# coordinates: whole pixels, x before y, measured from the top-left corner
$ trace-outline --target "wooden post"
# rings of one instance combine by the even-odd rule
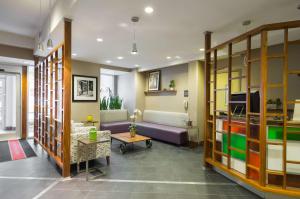
[[[38,99],[39,101],[38,92],[38,85],[39,87],[38,80],[39,71],[38,66],[38,57],[34,57],[34,143],[37,144],[38,134],[38,126],[39,128],[38,121]]]
[[[261,60],[260,72],[261,77],[260,88],[261,93],[260,94],[260,148],[260,155],[261,159],[260,172],[260,182],[261,186],[265,186],[266,180],[265,182],[266,176],[265,177],[266,167],[266,121],[267,111],[266,107],[267,97],[267,86],[268,82],[267,78],[268,64],[268,37],[267,33],[269,33],[265,30],[261,32],[261,52],[260,56]]]
[[[27,85],[27,66],[22,66],[22,112],[21,110],[22,118],[22,125],[21,129],[22,129],[21,137],[22,139],[26,139],[27,135],[27,90],[28,92]]]
[[[250,129],[250,119],[251,115],[250,114],[251,110],[250,106],[251,94],[251,61],[250,63],[251,57],[251,36],[248,36],[247,41],[247,52],[246,56],[247,60],[246,73],[246,178],[249,178],[249,170],[248,166],[249,162],[249,147]]]
[[[71,27],[72,21],[69,19],[64,18],[64,69],[63,74],[64,78],[63,87],[64,88],[63,103],[64,110],[63,119],[64,123],[63,128],[63,177],[69,177],[70,175],[70,135],[71,127],[70,129],[71,121],[71,77],[72,73],[71,60],[71,51],[72,29],[72,25]]]
[[[205,92],[205,113],[204,111],[205,117],[204,115],[205,121],[205,125],[204,144],[204,158],[203,163],[204,161],[204,166],[209,166],[207,162],[206,163],[206,158],[208,158],[209,151],[208,144],[209,125],[211,125],[208,122],[210,114],[210,102],[209,104],[210,98],[210,78],[211,58],[211,53],[212,52],[208,51],[211,47],[211,35],[212,33],[208,31],[207,31],[203,34],[205,34]]]
[[[231,169],[231,97],[232,73],[232,43],[231,43],[229,44],[228,45],[228,97],[228,110],[227,108],[228,114],[227,120],[228,118],[228,123],[227,140],[227,148],[228,153],[227,162],[227,168],[230,169]]]
[[[283,121],[283,188],[286,189],[287,183],[287,162],[286,164],[287,158],[287,119],[288,115],[287,111],[288,107],[287,105],[288,99],[288,29],[284,29],[284,57],[283,76]]]

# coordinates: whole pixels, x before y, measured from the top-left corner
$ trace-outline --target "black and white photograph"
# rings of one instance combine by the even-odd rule
[[[73,101],[79,101],[77,102],[84,101],[90,101],[92,102],[97,101],[97,77],[73,75]]]
[[[160,90],[160,77],[161,75],[160,71],[153,71],[155,72],[151,72],[149,73],[148,88],[149,91],[156,91]]]

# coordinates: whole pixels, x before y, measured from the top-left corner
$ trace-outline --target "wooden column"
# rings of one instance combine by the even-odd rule
[[[37,144],[37,142],[36,138],[38,138],[38,126],[39,128],[38,121],[38,98],[39,100],[38,93],[38,85],[39,87],[38,80],[39,71],[38,66],[38,57],[34,57],[34,89],[34,139],[34,143]]]
[[[27,90],[28,92],[27,85],[27,66],[22,66],[22,110],[21,112],[22,116],[22,120],[21,131],[22,129],[21,137],[22,139],[26,139],[27,135]]]
[[[261,52],[260,56],[261,62],[260,71],[261,75],[260,90],[261,91],[260,96],[260,137],[259,135],[260,143],[260,155],[261,159],[260,172],[260,184],[265,187],[266,179],[266,173],[265,175],[266,169],[266,121],[267,111],[266,107],[267,103],[267,87],[268,79],[267,81],[268,61],[268,37],[267,33],[269,33],[265,30],[261,32]]]
[[[205,92],[205,97],[204,95],[205,101],[205,113],[204,111],[205,125],[204,144],[204,166],[208,166],[207,161],[206,163],[206,158],[208,158],[209,151],[208,146],[208,142],[209,126],[208,119],[209,121],[210,109],[210,102],[209,104],[210,98],[210,76],[211,60],[210,62],[211,53],[212,52],[208,51],[211,47],[211,35],[212,33],[208,31],[207,31],[203,34],[205,34]]]
[[[71,20],[65,18],[64,21],[64,39],[65,43],[64,48],[64,69],[63,73],[64,77],[63,88],[64,95],[63,96],[63,105],[64,109],[63,120],[63,171],[63,177],[69,177],[70,175],[70,135],[71,127],[70,129],[71,121],[71,77],[72,73],[71,60],[71,49],[72,31]]]

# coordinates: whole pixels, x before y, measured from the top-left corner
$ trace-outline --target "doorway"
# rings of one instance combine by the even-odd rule
[[[20,131],[21,127],[20,125],[21,99],[20,101],[21,96],[21,92],[20,83],[21,79],[20,74],[16,73],[0,72],[0,140],[19,139],[20,137]]]

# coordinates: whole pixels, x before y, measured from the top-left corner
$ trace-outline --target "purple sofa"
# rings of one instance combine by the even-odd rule
[[[147,136],[152,138],[158,140],[178,145],[183,145],[187,144],[188,140],[188,136],[187,129],[183,127],[185,126],[185,122],[188,118],[188,115],[185,113],[167,112],[161,111],[145,110],[143,114],[143,122],[137,123],[137,130],[138,134]]]
[[[187,142],[188,138],[186,129],[177,127],[158,124],[146,122],[140,122],[142,123],[137,123],[137,130],[138,134],[150,137],[154,139],[163,141],[171,143],[178,145],[185,145]]]
[[[112,134],[117,133],[121,133],[130,131],[128,130],[130,123],[128,120],[128,114],[127,110],[101,110],[100,113],[100,119],[101,121],[100,126],[100,130],[107,130],[111,131]]]
[[[117,133],[121,133],[130,131],[129,130],[130,122],[126,121],[118,121],[120,122],[116,121],[118,122],[101,123],[100,125],[100,129],[103,130],[110,130],[112,134]]]

